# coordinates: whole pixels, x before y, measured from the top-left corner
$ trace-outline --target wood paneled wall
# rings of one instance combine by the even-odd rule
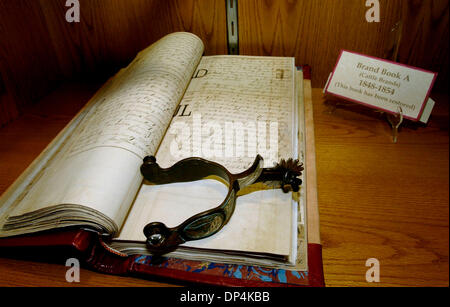
[[[241,54],[291,56],[295,57],[297,65],[308,64],[312,67],[312,87],[323,87],[336,62],[341,49],[345,49],[381,57],[385,55],[390,38],[389,31],[401,17],[401,8],[397,5],[397,1],[382,1],[381,14],[384,22],[376,23],[368,23],[365,18],[366,10],[365,1],[357,0],[346,0],[342,1],[330,0],[274,1],[246,0],[239,2],[240,46]]]
[[[166,34],[176,31],[189,31],[198,35],[205,43],[207,55],[227,53],[227,40],[225,0],[80,0],[81,23],[69,23],[65,21],[66,0],[0,0],[0,125],[16,117],[24,107],[31,104],[56,87],[60,82],[70,79],[106,78],[131,61],[138,52]],[[390,30],[398,21],[403,20],[403,29],[398,50],[398,61],[440,72],[436,88],[447,89],[448,73],[449,0],[381,0],[381,23],[368,23],[365,19],[366,8],[364,0],[238,0],[239,16],[239,37],[240,53],[250,55],[295,56],[298,64],[309,64],[313,71],[313,87],[323,86],[336,61],[340,49],[347,49],[384,58],[390,54],[395,36]]]
[[[122,66],[127,65],[138,52],[165,35],[177,31],[186,31],[194,33],[200,37],[205,44],[207,54],[226,53],[226,17],[225,8],[222,0],[207,1],[193,0],[162,1],[158,0],[80,0],[81,12],[81,23],[68,24],[60,13],[67,10],[64,5],[64,1],[56,0],[40,0],[41,5],[52,42],[57,55],[59,65],[65,76],[70,76],[88,71],[94,73],[101,71],[108,73],[111,69],[115,70],[118,65]]]
[[[414,66],[422,67],[439,73],[435,88],[442,91],[444,90],[448,92],[449,72],[449,0],[407,0],[402,7],[404,19],[402,38],[399,52],[398,61],[404,63]]]
[[[15,99],[0,97],[0,126],[17,116],[17,111],[34,102],[53,89],[59,82],[69,79],[104,79],[113,74],[132,60],[138,52],[165,35],[177,31],[187,31],[198,35],[206,45],[205,54],[227,54],[226,17],[224,0],[80,0],[81,23],[68,23],[65,18],[66,12],[69,8],[65,6],[66,0],[0,0],[0,72],[3,76],[6,92]]]
[[[365,18],[367,9],[365,0],[316,0],[276,1],[242,0],[239,4],[240,53],[247,55],[272,55],[296,57],[297,65],[308,64],[312,67],[312,87],[323,87],[336,62],[341,48],[379,57],[385,58],[392,54],[393,43],[398,35],[391,31],[400,20],[404,24],[399,47],[397,61],[432,70],[440,73],[438,88],[445,88],[448,80],[449,0],[380,0],[381,15],[381,23],[368,23]]]

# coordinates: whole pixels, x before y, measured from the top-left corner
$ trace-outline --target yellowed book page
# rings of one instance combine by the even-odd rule
[[[310,80],[304,80],[305,113],[306,152],[306,177],[308,183],[307,188],[307,203],[308,239],[308,243],[321,244],[320,229],[320,222],[317,189],[317,180],[316,161],[315,142],[313,108],[312,92]]]
[[[304,170],[301,177],[302,183],[300,190],[296,196],[298,197],[297,201],[298,205],[297,228],[297,253],[296,270],[301,271],[305,271],[308,267],[307,246],[308,242],[307,237],[307,221],[306,217],[307,211],[307,193],[306,193],[308,184]],[[303,70],[296,71],[296,76],[298,116],[298,148],[299,158],[303,165],[305,164],[306,148],[305,119],[304,92],[304,85]]]
[[[121,227],[133,200],[142,182],[139,168],[145,155],[154,155],[190,80],[201,58],[203,51],[203,45],[200,39],[189,33],[174,33],[163,38],[139,54],[134,61],[115,78],[109,87],[97,100],[83,121],[56,157],[42,172],[9,216],[16,216],[58,205],[80,205],[100,212],[115,223],[117,230]]]
[[[291,158],[297,155],[295,115],[294,59],[289,58],[229,56],[203,57],[156,155],[157,161],[162,167],[169,167],[181,159],[193,156],[202,157],[222,164],[234,173],[242,172],[250,166],[258,153],[264,157],[266,166],[270,167],[281,158]],[[235,211],[229,223],[218,234],[203,240],[187,242],[186,246],[210,249],[221,249],[284,255],[290,255],[293,242],[292,234],[296,224],[294,217],[296,206],[293,202],[291,194],[284,194],[280,189],[255,192],[238,198]],[[120,240],[144,241],[143,228],[147,223],[157,221],[164,222],[170,227],[176,226],[192,215],[217,206],[223,201],[227,190],[219,184],[207,180],[186,184],[173,184],[163,187],[144,184],[141,188],[119,237]]]

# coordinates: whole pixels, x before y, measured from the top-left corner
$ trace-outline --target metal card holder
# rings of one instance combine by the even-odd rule
[[[389,48],[387,48],[385,53],[383,57],[388,59],[392,61],[396,61],[398,56],[398,52],[402,34],[403,28],[403,21],[398,21],[391,30],[390,37]],[[397,144],[398,140],[398,136],[399,130],[401,126],[404,122],[404,116],[402,108],[398,107],[396,114],[392,114],[376,110],[371,111],[374,113],[382,114],[380,115],[386,114],[386,118],[392,129],[392,143]],[[353,103],[345,101],[333,101],[332,103],[328,103],[329,113],[333,114],[338,107],[343,106],[354,105]],[[330,81],[332,74],[330,74],[323,92],[325,95],[325,89]]]
[[[404,116],[402,108],[398,107],[396,114],[392,114],[384,112],[378,110],[374,110],[366,109],[365,112],[367,114],[378,114],[385,117],[391,128],[392,132],[392,142],[397,145],[398,141],[399,131],[404,121]],[[334,100],[330,100],[326,99],[326,104],[329,114],[333,114],[338,108],[347,109],[354,109],[351,107],[361,107],[354,103],[345,101],[337,100],[339,101]],[[357,110],[361,111],[363,107],[362,107]]]
[[[388,114],[386,112],[388,122],[389,122],[392,128],[393,143],[396,144],[398,141],[398,133],[399,129],[402,124],[404,119],[403,116],[403,112],[401,107],[398,107],[398,112],[396,115]]]

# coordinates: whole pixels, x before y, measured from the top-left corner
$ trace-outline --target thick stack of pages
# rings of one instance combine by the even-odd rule
[[[263,156],[267,167],[271,167],[282,159],[293,158],[304,159],[304,128],[298,123],[304,123],[303,92],[302,74],[296,71],[294,58],[231,56],[202,57],[204,45],[195,35],[188,33],[174,33],[163,38],[139,54],[133,62],[111,79],[5,194],[0,201],[0,238],[70,227],[87,228],[101,233],[112,249],[129,254],[149,254],[145,245],[144,226],[150,222],[159,221],[170,227],[176,226],[194,214],[216,207],[225,197],[228,188],[220,182],[209,178],[195,182],[156,186],[142,181],[140,166],[145,155],[155,155],[161,167],[167,167],[184,158],[195,156],[218,162],[234,173],[242,172],[250,166],[258,153]],[[259,190],[238,198],[235,211],[229,223],[217,234],[206,239],[186,243],[168,255],[177,258],[254,265],[299,271],[307,269],[305,178],[300,193],[284,193],[280,190]]]

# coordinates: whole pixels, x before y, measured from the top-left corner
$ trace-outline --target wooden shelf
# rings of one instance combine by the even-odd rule
[[[324,100],[321,89],[313,89],[318,185],[318,195],[325,278],[327,286],[449,286],[448,262],[449,240],[449,170],[448,95],[433,96],[438,102],[428,127],[405,127],[400,131],[398,144],[392,144],[389,125],[372,112],[360,112],[350,105],[334,109]],[[62,87],[25,112],[21,117],[0,130],[0,193],[4,192],[89,99],[100,85],[75,84]],[[59,264],[0,257],[0,285],[7,286],[21,285],[44,286],[168,286],[168,281],[139,279],[101,274],[87,270],[81,270],[81,284],[68,284],[65,280],[66,267],[63,262]],[[365,263],[368,258],[376,258],[380,261],[381,279],[380,284],[368,284],[365,279],[366,269]]]

